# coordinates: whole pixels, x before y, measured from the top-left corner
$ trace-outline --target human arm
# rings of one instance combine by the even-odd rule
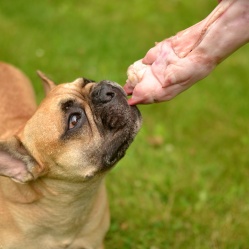
[[[191,86],[198,81],[206,77],[218,64],[243,45],[249,41],[249,0],[223,0],[218,5],[204,20],[185,30],[178,33],[174,36],[164,40],[148,51],[146,55],[143,59],[136,62],[128,68],[128,79],[124,87],[125,91],[132,96],[128,101],[130,105],[139,104],[149,104],[149,103],[166,101],[171,99]]]

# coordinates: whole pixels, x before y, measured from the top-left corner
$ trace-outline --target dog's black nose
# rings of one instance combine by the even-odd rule
[[[93,95],[93,101],[96,103],[106,103],[111,102],[114,98],[116,94],[112,85],[108,84],[102,84],[100,83],[98,87],[94,90]]]
[[[99,95],[99,98],[102,103],[106,103],[111,101],[114,97],[115,96],[115,92],[113,91],[113,87],[111,85],[103,84],[101,87]]]

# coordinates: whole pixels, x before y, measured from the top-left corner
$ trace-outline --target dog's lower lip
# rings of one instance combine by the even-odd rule
[[[112,166],[119,160],[123,157],[127,148],[125,148],[129,146],[128,145],[126,141],[124,141],[116,150],[110,157],[109,159],[107,156],[104,158],[104,161],[105,167],[110,167]]]

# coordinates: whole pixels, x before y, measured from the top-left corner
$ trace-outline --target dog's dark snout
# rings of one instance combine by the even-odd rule
[[[102,103],[106,103],[111,102],[114,98],[116,94],[112,85],[108,84],[101,84],[95,92],[93,96],[95,102]]]

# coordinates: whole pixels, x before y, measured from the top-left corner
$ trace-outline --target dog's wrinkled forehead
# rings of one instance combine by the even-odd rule
[[[83,78],[79,78],[73,81],[71,84],[69,82],[68,87],[72,86],[70,87],[74,86],[72,85],[82,88],[84,88],[87,84],[92,83],[97,83],[93,80],[91,80],[81,77]]]
[[[84,78],[80,78],[83,80],[83,86],[84,86],[89,83],[93,83],[96,81],[89,79],[87,79],[83,77]]]
[[[88,88],[88,85],[91,86],[94,84],[95,86],[103,84],[107,84],[112,86],[118,89],[125,95],[127,95],[126,94],[121,86],[115,82],[107,80],[103,80],[99,82],[94,81],[94,80],[83,78],[79,78],[70,83],[62,84],[64,89],[77,89],[82,91],[82,89]]]
[[[71,82],[67,83],[63,83],[56,86],[51,92],[50,97],[55,95],[58,96],[65,95],[65,96],[69,94],[70,95],[74,95],[79,97],[83,94],[84,96],[84,93],[88,94],[88,93],[91,88],[91,86],[95,85],[96,83],[95,81],[86,79],[84,78],[79,78]],[[59,98],[61,98],[60,96]]]

